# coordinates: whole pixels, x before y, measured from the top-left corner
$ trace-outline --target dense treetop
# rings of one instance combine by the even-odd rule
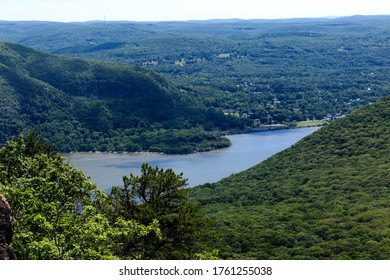
[[[201,203],[208,215],[216,221],[216,228],[222,236],[219,246],[223,258],[262,259],[389,259],[390,255],[389,223],[390,203],[390,98],[386,97],[374,104],[358,109],[346,117],[336,121],[308,136],[290,148],[245,171],[224,179],[214,184],[207,184],[191,189],[192,198]]]

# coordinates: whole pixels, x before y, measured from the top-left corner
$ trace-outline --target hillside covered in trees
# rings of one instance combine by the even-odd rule
[[[92,61],[46,54],[12,43],[0,42],[0,143],[4,144],[7,140],[23,132],[37,131],[59,151],[148,151],[172,153],[185,153],[210,150],[227,146],[231,143],[227,139],[209,132],[216,129],[227,129],[231,127],[243,127],[244,121],[231,116],[226,116],[220,111],[208,108],[190,96],[186,91],[177,89],[162,77],[150,71],[116,63]]]
[[[338,120],[308,136],[290,148],[277,154],[248,170],[231,176],[213,184],[207,184],[191,189],[191,197],[201,203],[208,216],[217,222],[215,228],[221,237],[218,248],[223,258],[234,259],[390,259],[390,253],[390,106],[390,98],[387,97],[375,103],[356,110],[346,117]]]
[[[12,41],[50,53],[121,62],[150,69],[168,77],[209,108],[219,108],[228,114],[248,118],[260,124],[281,123],[293,125],[297,122],[314,119],[321,120],[327,115],[344,114],[388,94],[390,70],[390,16],[356,16],[355,17],[281,20],[223,20],[172,22],[100,22],[68,23],[42,22],[0,22],[0,38]]]

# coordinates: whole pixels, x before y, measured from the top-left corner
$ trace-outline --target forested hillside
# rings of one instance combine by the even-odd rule
[[[151,151],[171,153],[186,153],[207,150],[229,146],[228,140],[204,130],[224,129],[243,126],[244,122],[234,117],[226,116],[220,111],[209,109],[189,95],[186,91],[175,88],[165,79],[151,71],[135,68],[128,65],[94,61],[45,54],[13,43],[0,42],[0,143],[5,143],[9,138],[17,136],[20,132],[38,131],[59,151]]]
[[[216,221],[216,229],[221,235],[219,246],[223,258],[244,259],[390,259],[390,251],[390,98],[387,97],[371,105],[358,109],[346,117],[338,120],[308,136],[290,148],[243,172],[233,175],[214,184],[208,184],[191,189],[192,198],[201,203],[208,216]]]
[[[74,23],[32,22],[0,22],[0,38],[20,43],[24,45],[52,53],[122,62],[144,67],[168,76],[208,107],[219,108],[229,114],[251,119],[259,124],[284,123],[291,125],[302,120],[315,119],[322,120],[326,115],[346,114],[356,108],[375,101],[378,97],[388,95],[390,70],[389,64],[390,50],[390,16],[357,16],[344,18],[277,20],[228,20],[173,22],[96,22]]]

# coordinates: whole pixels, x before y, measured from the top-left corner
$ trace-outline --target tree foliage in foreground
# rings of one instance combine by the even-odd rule
[[[112,211],[110,215],[115,219],[119,217],[138,221],[141,225],[147,225],[151,223],[155,220],[159,221],[160,236],[154,235],[149,235],[139,244],[144,252],[144,256],[148,259],[185,259],[198,258],[204,253],[209,252],[215,237],[209,230],[212,224],[210,219],[205,218],[201,210],[200,205],[188,202],[188,190],[185,188],[187,179],[183,179],[182,174],[177,175],[170,169],[165,170],[151,167],[147,164],[142,164],[142,175],[136,176],[132,174],[123,178],[124,184],[124,188],[114,187],[111,192],[112,206]],[[118,254],[122,257],[127,258],[132,251],[131,246],[125,246]]]
[[[88,180],[81,171],[76,169],[67,163],[65,158],[50,149],[52,148],[36,134],[30,134],[26,139],[20,138],[14,141],[10,141],[0,149],[0,192],[5,195],[13,210],[15,221],[15,228],[13,245],[19,259],[136,259],[199,258],[206,255],[204,243],[210,247],[211,236],[208,232],[209,222],[200,211],[199,206],[188,202],[186,192],[182,187],[186,181],[170,170],[164,171],[143,165],[142,190],[135,190],[139,185],[135,176],[125,177],[125,189],[115,187],[111,195],[107,195]],[[138,199],[138,192],[144,196],[155,189],[155,186],[162,186],[156,193],[144,200]],[[132,197],[133,201],[126,200],[130,184],[134,185]],[[132,203],[132,207],[128,207],[127,203]]]

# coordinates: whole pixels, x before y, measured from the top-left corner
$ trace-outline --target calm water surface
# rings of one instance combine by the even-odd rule
[[[303,128],[301,129],[294,129],[264,132],[234,135],[229,136],[233,145],[229,148],[209,152],[186,155],[168,155],[148,153],[132,153],[128,154],[114,153],[74,153],[65,155],[75,167],[82,170],[86,175],[91,177],[91,181],[96,182],[99,188],[107,190],[114,186],[122,186],[122,175],[128,175],[131,173],[139,175],[141,165],[146,162],[153,166],[157,166],[164,169],[171,168],[177,173],[183,172],[184,178],[188,178],[188,184],[190,187],[209,182],[215,182],[234,173],[242,171],[264,160],[272,155],[289,147],[304,137],[319,128]]]

